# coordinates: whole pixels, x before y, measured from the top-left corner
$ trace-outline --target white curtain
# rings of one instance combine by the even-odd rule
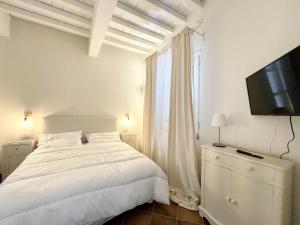
[[[154,125],[153,134],[154,138],[153,145],[153,159],[163,170],[167,172],[168,166],[168,142],[169,120],[170,98],[171,72],[171,62],[172,64],[171,55],[171,48],[167,48],[167,49],[159,54],[157,59],[156,78],[155,98],[154,115]]]
[[[196,145],[194,125],[192,99],[192,84],[191,80],[192,76],[191,68],[192,66],[191,59],[190,36],[189,28],[185,28],[183,31],[172,39],[172,77],[171,86],[169,134],[169,168],[168,173],[170,185],[175,187],[170,198],[187,208],[194,209],[198,209],[200,190],[200,185],[197,172]]]
[[[202,40],[202,37],[197,34],[192,32],[191,35],[191,42],[192,72],[192,95],[194,118],[194,123],[196,135],[197,139],[199,139],[200,125],[200,81],[201,59],[201,55],[200,44]]]
[[[156,79],[156,66],[157,56],[155,53],[147,58],[146,59],[146,75],[145,92],[144,101],[143,124],[142,136],[141,145],[141,151],[150,158],[152,158],[153,154],[153,141],[154,135],[153,137],[154,115],[154,110],[156,93],[155,89]]]
[[[147,66],[147,71],[144,112],[143,145],[142,151],[154,160],[168,175],[170,187],[170,198],[183,207],[194,210],[198,210],[200,190],[196,161],[196,149],[192,102],[192,75],[191,69],[192,65],[191,60],[190,40],[189,29],[185,28],[182,32],[172,39],[172,46],[158,55],[155,62],[156,70],[153,69],[154,64],[150,62],[151,58],[147,58],[146,62]]]

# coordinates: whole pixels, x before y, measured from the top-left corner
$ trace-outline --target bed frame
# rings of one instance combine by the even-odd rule
[[[117,118],[113,116],[49,116],[44,118],[43,133],[57,133],[75,131],[81,130],[84,136],[89,133],[100,132],[110,132],[117,131]]]

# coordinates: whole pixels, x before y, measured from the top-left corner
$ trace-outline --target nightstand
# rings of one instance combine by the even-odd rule
[[[122,141],[126,143],[132,147],[136,149],[137,149],[137,135],[132,133],[122,133],[121,136]]]
[[[33,145],[34,141],[31,139],[27,139],[29,140],[19,140],[11,142],[6,143],[2,145],[2,180],[3,180],[13,172],[23,161],[25,159],[27,155],[31,153],[33,149]]]

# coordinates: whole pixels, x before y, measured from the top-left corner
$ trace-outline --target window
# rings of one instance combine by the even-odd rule
[[[196,51],[192,51],[193,56],[192,58],[193,62],[192,69],[192,96],[194,123],[196,137],[197,141],[199,139],[200,121],[200,67],[201,63],[200,58],[200,50],[194,50]]]
[[[157,149],[154,152],[153,159],[166,171],[164,167],[166,165],[164,161],[167,157],[168,147],[169,123],[170,101],[171,84],[172,58],[172,51],[170,47],[158,54],[157,59],[156,77],[155,86],[155,95],[154,118],[154,136],[152,141],[154,149]],[[192,88],[192,97],[193,111],[194,123],[196,138],[199,139],[200,119],[199,109],[200,105],[200,49],[195,47],[192,43],[192,72],[191,76]]]
[[[166,171],[166,164],[163,160],[167,159],[168,145],[169,118],[170,104],[171,79],[172,59],[171,48],[170,47],[158,55],[157,60],[156,76],[155,89],[155,96],[154,119],[154,136],[153,145],[156,150],[153,155],[153,159]]]

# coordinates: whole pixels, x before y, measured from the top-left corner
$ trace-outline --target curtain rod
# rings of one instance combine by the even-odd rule
[[[198,25],[193,28],[188,27],[190,28],[188,29],[198,34],[199,36],[204,37],[205,35],[205,33],[201,33],[197,31],[201,26],[203,23],[203,19],[200,20],[202,21],[198,21]]]
[[[205,33],[200,33],[197,31],[191,28],[189,28],[190,30],[198,34],[199,36],[204,37],[205,35]]]
[[[198,25],[193,28],[188,27],[189,30],[194,32],[200,36],[204,38],[202,39],[205,40],[205,32],[201,33],[197,31],[202,24],[203,23],[203,19],[200,20],[202,21],[198,21]],[[171,44],[170,42],[166,44],[161,48],[162,49],[156,51],[157,54],[159,54],[163,52],[168,48],[169,48]],[[152,54],[149,55],[151,55],[155,53],[154,51]],[[148,54],[147,58],[149,56]]]

